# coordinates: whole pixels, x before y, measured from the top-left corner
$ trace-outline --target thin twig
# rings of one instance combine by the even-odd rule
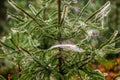
[[[13,50],[15,50],[15,49],[7,45],[1,41],[0,42],[3,46],[4,46]]]
[[[21,47],[20,49],[22,50],[31,56],[34,61],[41,66],[43,65],[37,60],[36,59],[30,52],[25,49]]]
[[[23,12],[32,19],[40,26],[38,27],[42,27],[42,25],[35,19],[37,18],[35,18],[28,13],[24,10],[15,4],[12,0],[8,0],[8,1],[11,5],[16,7],[18,9]]]
[[[84,11],[88,6],[91,1],[92,0],[89,0],[87,3],[82,9],[76,18],[74,22],[72,27],[74,27],[76,23],[79,19],[79,17],[80,19]]]
[[[61,26],[64,21],[66,13],[66,5],[63,10],[62,16],[61,19],[61,24],[60,22]]]

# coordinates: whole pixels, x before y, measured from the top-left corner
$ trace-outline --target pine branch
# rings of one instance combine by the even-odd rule
[[[35,18],[28,13],[24,10],[15,4],[12,0],[8,0],[9,3],[14,7],[18,9],[24,13],[29,17],[32,19],[34,19],[32,20],[36,22],[34,23],[37,23],[40,28],[42,28],[42,25],[35,19],[37,18]]]

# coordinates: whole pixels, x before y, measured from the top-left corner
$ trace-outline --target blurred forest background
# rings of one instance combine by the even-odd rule
[[[22,66],[25,62],[27,57],[24,57],[27,55],[20,54],[23,52],[19,52],[15,51],[13,45],[17,46],[15,45],[18,43],[14,44],[14,42],[12,46],[12,48],[8,45],[11,45],[7,39],[12,40],[12,39],[9,38],[12,36],[13,42],[17,39],[15,39],[17,35],[21,36],[21,32],[22,34],[27,28],[29,31],[24,34],[26,36],[24,37],[20,37],[24,39],[28,36],[26,35],[32,33],[36,39],[38,38],[37,34],[43,34],[41,30],[41,33],[37,33],[37,29],[35,30],[31,27],[28,26],[35,26],[28,17],[32,18],[33,20],[35,19],[30,16],[31,15],[35,17],[40,10],[40,19],[42,15],[42,19],[38,20],[38,23],[43,23],[40,25],[45,25],[45,26],[49,24],[51,25],[55,24],[54,20],[52,22],[48,22],[52,20],[52,19],[51,19],[48,19],[58,13],[54,13],[56,10],[57,5],[54,5],[58,2],[55,0],[12,0],[21,8],[20,10],[17,6],[17,9],[13,3],[11,7],[10,1],[13,1],[11,0],[0,0],[0,36],[1,40],[0,49],[0,73],[1,77],[0,80],[3,80],[3,78],[6,80],[50,80],[43,77],[39,78],[33,78],[33,74],[34,74],[41,75],[39,74],[41,73],[37,74],[37,69],[39,68],[33,67],[38,65],[28,61],[27,64],[28,65]],[[111,39],[111,35],[115,35],[113,34],[115,31],[119,31],[115,37],[115,41],[112,41],[115,43],[108,47],[108,48],[105,52],[105,54],[101,57],[97,57],[100,59],[95,59],[89,63],[88,63],[86,71],[90,68],[90,70],[98,70],[105,76],[105,80],[120,80],[120,49],[119,51],[120,45],[120,0],[109,0],[111,5],[110,6],[110,12],[106,15],[103,11],[102,15],[106,17],[101,19],[95,22],[94,20],[90,19],[91,22],[89,23],[90,27],[91,25],[96,25],[92,27],[93,31],[94,29],[99,31],[97,34],[96,30],[95,33],[88,33],[89,37],[89,34],[98,35],[100,39],[94,39],[93,43],[91,43],[92,49],[90,50],[97,51],[97,47],[99,50],[99,45]],[[105,4],[108,0],[60,0],[63,2],[62,4],[69,6],[69,12],[72,13],[67,15],[72,19],[66,18],[68,20],[65,20],[66,23],[74,21],[76,19],[73,19],[76,16],[80,14],[79,13],[88,2],[90,1],[90,5],[88,5],[81,17],[80,20],[84,22],[88,17],[89,16],[93,14],[93,12],[97,11],[101,6]],[[51,44],[55,44],[53,39],[51,40],[50,38],[57,35],[57,33],[53,34],[54,31],[52,28],[53,32],[46,29],[50,27],[42,28],[49,32],[44,34],[39,40],[39,42],[42,41],[46,41],[45,43],[43,42],[39,43],[42,44],[39,46],[38,44],[37,48],[39,48],[41,54],[41,52],[45,53],[44,49],[46,49],[50,48]],[[96,78],[92,79],[92,78],[87,79],[79,78],[81,77],[77,75],[79,74],[74,74],[70,80],[95,80]],[[17,26],[19,27],[22,26],[27,26],[29,27],[22,28],[25,29],[23,32],[22,31],[20,27],[19,30],[20,34],[12,34],[11,31],[15,32],[14,28]],[[30,48],[29,50],[28,48],[28,54],[29,56],[29,52],[33,52],[33,55],[37,57],[37,59],[39,55],[34,53],[36,48],[35,49],[35,50]],[[26,40],[21,43],[20,46],[24,45],[25,47],[29,45]],[[2,46],[6,46],[10,48],[14,51],[8,50],[4,51]],[[69,43],[74,43],[75,41],[71,39],[65,40]],[[57,77],[59,78],[56,79],[50,78],[52,80],[65,80],[62,78]],[[79,44],[79,38],[75,37],[76,41],[76,44]],[[19,49],[17,50],[22,50],[27,53],[27,51],[22,48],[16,47]],[[48,38],[43,36],[49,33],[50,31],[50,35],[48,35]],[[80,74],[84,74],[85,69],[84,67],[83,72],[80,72]],[[25,74],[31,72],[32,74],[28,74],[25,78]],[[4,44],[2,41],[5,38],[6,40]],[[63,37],[67,36],[68,37],[70,36],[68,35],[64,35],[63,33]],[[86,57],[86,55],[81,55],[83,56],[79,58]],[[27,69],[26,66],[28,67],[30,66],[31,69]],[[100,28],[96,28],[96,26],[100,26]],[[66,30],[66,34],[70,32]],[[82,36],[83,31],[80,35],[77,36]],[[46,60],[49,59],[48,54]],[[66,58],[66,54],[62,57]],[[47,61],[45,66],[49,65],[48,64]],[[62,76],[61,75],[56,73],[56,75]],[[79,23],[75,23],[76,26]],[[83,48],[87,50],[87,47]],[[19,53],[17,54],[12,55],[14,54],[13,53]],[[65,7],[61,6],[63,10],[63,8]],[[36,40],[34,42],[37,44]],[[56,16],[55,18],[52,18],[55,19],[56,21]],[[31,24],[29,23],[27,22],[31,22]],[[8,37],[7,38],[4,37],[6,36]],[[52,55],[52,51],[50,54]],[[70,64],[66,64],[66,66],[68,65]],[[104,80],[104,79],[100,79],[100,80]],[[37,21],[35,21],[36,23],[37,24]],[[44,56],[43,54],[41,57]],[[35,65],[33,66],[30,64]],[[68,26],[69,25],[65,26],[68,27]],[[85,44],[87,44],[86,41]],[[32,61],[31,58],[30,61]],[[54,63],[57,64],[57,62]],[[35,68],[36,72],[34,70]],[[45,73],[45,72],[46,71],[42,72]],[[89,46],[89,41],[88,44]],[[67,71],[70,69],[66,70]],[[88,73],[91,74],[93,73]]]

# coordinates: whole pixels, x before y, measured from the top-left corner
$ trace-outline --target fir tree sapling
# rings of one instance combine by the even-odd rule
[[[90,7],[95,3],[90,2],[93,0],[89,0],[86,5],[83,6],[84,1],[81,1],[78,3],[75,2],[76,5],[80,6],[80,8],[76,14],[72,13],[71,8],[74,1],[64,0],[41,0],[40,6],[39,9],[34,7],[35,6],[30,5],[30,11],[25,10],[13,1],[12,0],[8,0],[10,4],[13,8],[17,9],[25,15],[17,15],[19,20],[23,20],[16,23],[14,21],[13,23],[15,27],[11,29],[10,33],[8,35],[5,39],[1,41],[1,44],[3,48],[4,54],[7,54],[7,56],[10,55],[13,59],[14,64],[19,65],[20,68],[22,68],[20,72],[19,71],[20,76],[15,76],[15,79],[24,80],[71,80],[75,77],[77,76],[77,79],[83,80],[84,79],[96,80],[99,78],[100,80],[104,80],[105,78],[104,74],[103,74],[98,70],[94,70],[90,68],[89,63],[95,60],[97,60],[105,53],[104,51],[110,49],[107,47],[113,44],[116,37],[117,31],[105,42],[103,42],[99,43],[100,39],[101,31],[105,29],[104,24],[102,23],[108,14],[110,10],[110,1],[106,2],[103,6],[98,9],[95,9],[93,13],[91,10],[94,7]],[[73,40],[73,42],[69,41],[72,40]],[[68,44],[67,41],[68,41],[70,42]]]

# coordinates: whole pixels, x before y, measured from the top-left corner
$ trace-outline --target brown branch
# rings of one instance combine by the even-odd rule
[[[58,26],[59,24],[60,25],[61,19],[61,0],[58,0]],[[59,27],[60,27],[60,26],[59,26]]]
[[[43,9],[44,7],[43,14],[43,20],[46,20],[46,4],[43,4]]]
[[[61,0],[59,0],[57,1],[58,5],[58,28],[59,32],[58,33],[58,40],[59,44],[62,44],[61,31]],[[61,53],[62,55],[62,50],[63,49],[59,48],[59,52],[58,53],[60,56],[58,59],[59,72],[62,76],[63,74],[64,76],[62,68],[62,62],[63,64],[62,59]],[[62,80],[61,76],[59,79],[60,80]]]

